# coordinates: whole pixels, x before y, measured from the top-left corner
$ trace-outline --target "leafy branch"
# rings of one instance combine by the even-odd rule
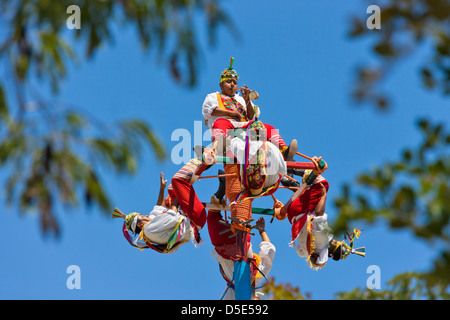
[[[42,97],[32,84],[38,81],[40,87],[47,82],[55,97],[59,92],[60,86],[71,65],[91,59],[102,46],[113,44],[117,29],[128,27],[134,28],[144,50],[156,50],[158,56],[177,83],[190,87],[195,85],[197,68],[200,51],[194,21],[201,19],[205,20],[211,45],[213,45],[217,28],[224,24],[233,32],[233,24],[216,0],[181,0],[177,1],[159,0],[118,0],[102,1],[62,0],[58,1],[36,0],[5,0],[0,3],[0,62],[5,68],[0,69],[0,152],[0,166],[2,170],[8,205],[17,205],[20,212],[34,210],[39,212],[43,232],[59,235],[60,230],[55,211],[59,204],[76,208],[83,203],[97,206],[109,213],[111,205],[101,176],[105,169],[117,174],[131,175],[136,173],[139,160],[146,146],[153,150],[157,159],[161,161],[167,158],[167,153],[159,138],[150,125],[141,120],[127,119],[114,123],[88,115],[81,107],[63,107]],[[67,30],[66,21],[69,16],[66,11],[70,5],[78,5],[81,10],[81,29]]]
[[[429,90],[436,89],[441,91],[445,95],[450,94],[450,66],[448,62],[450,58],[450,21],[449,17],[450,3],[445,0],[430,1],[418,0],[400,0],[398,1],[384,1],[379,5],[381,10],[381,30],[369,30],[366,26],[366,20],[360,16],[351,18],[351,27],[347,35],[352,39],[367,38],[373,39],[372,51],[376,59],[375,63],[356,67],[355,81],[352,97],[357,103],[367,103],[375,106],[377,110],[388,110],[392,104],[387,92],[381,88],[382,84],[393,71],[394,67],[408,56],[418,52],[423,46],[430,47],[431,52],[423,61],[422,65],[416,69],[424,87]],[[367,5],[374,4],[367,0]]]

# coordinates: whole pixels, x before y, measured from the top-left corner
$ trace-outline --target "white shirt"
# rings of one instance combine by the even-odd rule
[[[219,107],[219,103],[217,95],[218,91],[207,95],[203,103],[202,109],[202,113],[204,118],[207,122],[208,127],[212,130],[212,127],[216,119],[220,118],[224,118],[230,120],[237,129],[243,126],[249,122],[240,122],[234,119],[230,119],[226,116],[212,116],[211,114],[215,109]],[[237,91],[234,97],[246,110],[246,104],[244,99],[240,96]],[[256,108],[255,113],[255,117],[259,117],[260,113],[259,108]],[[256,120],[254,116],[253,119],[250,119],[251,121]],[[252,106],[254,107],[253,103],[251,102]]]
[[[161,244],[167,244],[171,235],[172,235],[179,220],[182,216],[183,220],[180,226],[180,233],[181,233],[179,241],[187,241],[191,238],[192,232],[191,228],[190,221],[187,217],[183,216],[179,213],[161,206],[155,205],[149,216],[152,220],[145,225],[143,230],[145,235],[152,243]]]
[[[321,216],[316,216],[315,211],[308,214],[309,218],[313,217],[312,224],[311,234],[314,241],[315,249],[313,251],[319,255],[316,262],[318,264],[325,264],[328,259],[328,251],[329,243],[332,239],[333,236],[330,231],[331,231],[327,223],[327,214],[325,213]],[[306,227],[307,221],[304,226],[298,235],[296,239],[290,243],[295,247],[298,255],[303,258],[307,258],[309,257],[306,245],[306,236],[307,232]],[[295,240],[299,240],[298,241],[298,244],[295,244]]]
[[[268,148],[266,168],[267,176],[266,180],[263,187],[269,187],[275,185],[279,179],[279,175],[283,175],[287,174],[287,167],[285,162],[283,156],[278,148],[273,144],[267,141]],[[230,142],[230,149],[233,154],[236,158],[239,164],[243,164],[245,161],[245,141],[244,141],[237,137],[234,137]],[[251,159],[261,147],[263,143],[262,141],[251,141],[249,151],[249,159]]]
[[[275,255],[276,249],[274,245],[270,242],[262,241],[259,246],[260,250],[259,255],[261,259],[258,269],[267,277],[272,267],[273,261]],[[220,264],[223,270],[225,275],[229,280],[233,279],[234,267],[234,261],[224,258],[217,253],[215,249],[212,249],[212,254]],[[223,300],[235,300],[235,290],[232,288],[227,286],[225,296],[224,294]],[[264,277],[257,277],[255,280],[255,288],[259,287]],[[254,294],[257,296],[263,295],[262,288],[254,290]],[[248,257],[252,257],[253,255],[251,247],[248,252]]]

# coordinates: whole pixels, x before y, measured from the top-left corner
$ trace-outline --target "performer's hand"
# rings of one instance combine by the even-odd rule
[[[241,120],[241,114],[237,111],[229,111],[229,117],[230,117],[239,121]]]
[[[281,208],[274,208],[274,216],[279,220],[284,220],[287,216],[288,212],[288,208],[289,208],[292,202],[291,198],[290,200],[285,203],[287,204],[282,205]]]
[[[161,171],[160,176],[160,186],[164,188],[165,188],[166,184],[167,184],[167,180],[164,180],[164,175]]]
[[[321,159],[322,161],[322,157],[313,156],[312,159],[313,164],[314,164],[317,169],[319,168],[318,164]]]
[[[312,161],[315,167],[315,169],[313,169],[314,173],[319,174],[323,173],[328,167],[326,162],[322,160],[322,157],[313,156],[312,159]],[[322,161],[325,163],[324,169],[319,167],[319,162]]]
[[[250,103],[250,99],[249,94],[251,90],[245,85],[244,84],[242,88],[240,88],[240,89],[242,96],[244,99],[246,103]]]
[[[277,200],[274,202],[273,209],[277,209],[276,208],[278,209],[283,207],[283,203],[281,201]]]
[[[279,208],[274,208],[274,215],[278,220],[282,220],[282,217],[280,211],[282,210]]]
[[[165,198],[164,204],[167,209],[170,209],[172,206],[172,201],[170,195],[166,195],[168,196]]]
[[[265,219],[262,217],[261,217],[257,220],[256,225],[258,225],[257,229],[258,229],[260,233],[265,231]]]
[[[216,156],[214,150],[210,148],[205,148],[205,149],[203,153],[203,162],[208,165],[210,165],[215,164],[216,160]]]

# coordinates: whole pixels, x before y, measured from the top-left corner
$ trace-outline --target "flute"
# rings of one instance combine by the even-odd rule
[[[259,95],[257,91],[251,90],[249,94],[249,98],[252,100],[257,100],[259,97]],[[239,90],[246,89],[243,87],[239,88],[237,89]]]

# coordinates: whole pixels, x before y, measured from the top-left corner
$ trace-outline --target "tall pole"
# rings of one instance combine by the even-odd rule
[[[235,300],[250,300],[252,296],[251,275],[250,265],[250,261],[248,257],[248,235],[246,231],[236,230],[236,250],[237,252],[236,257],[237,259],[234,263],[234,270],[235,292]]]

